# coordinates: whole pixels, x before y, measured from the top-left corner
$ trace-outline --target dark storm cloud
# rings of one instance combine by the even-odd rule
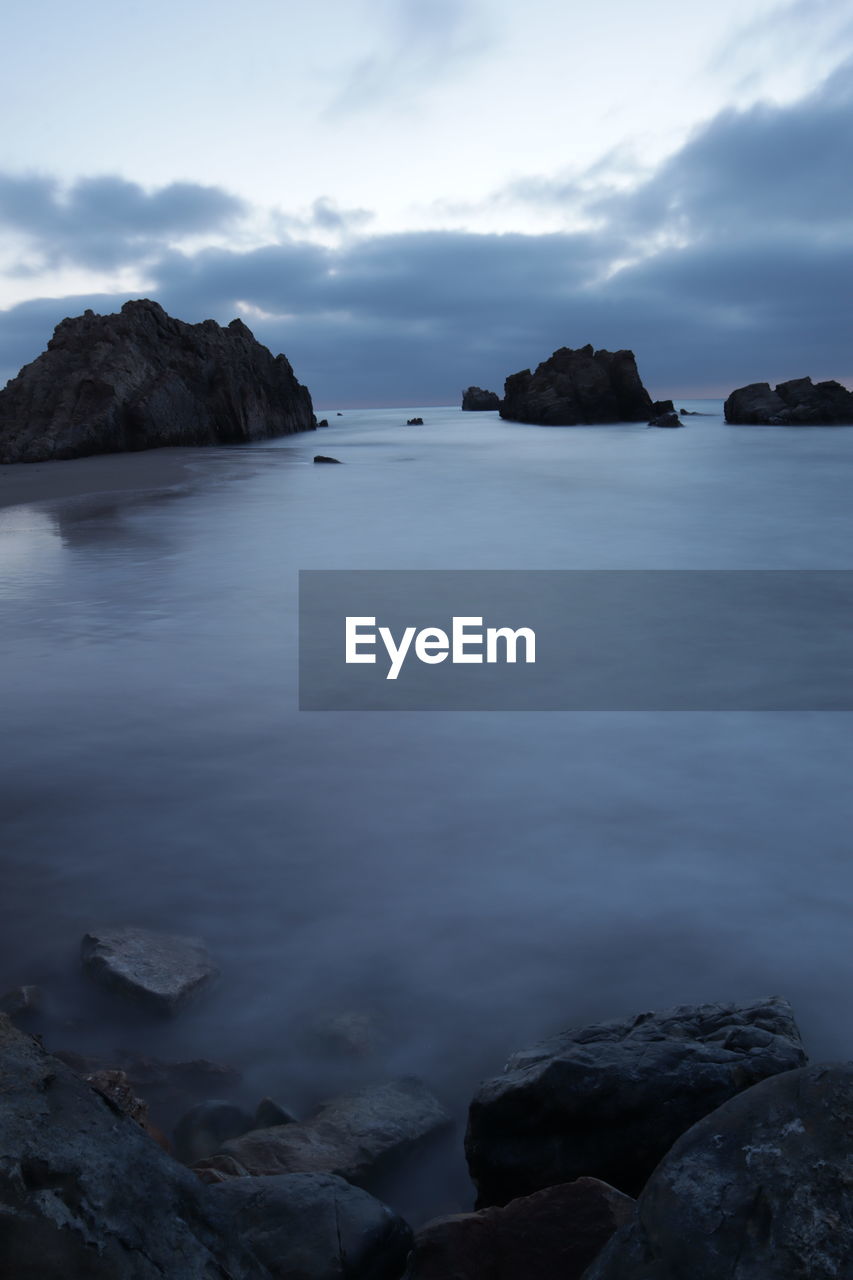
[[[850,298],[853,294],[853,232],[849,217],[853,160],[853,68],[838,70],[817,93],[791,105],[722,112],[654,173],[627,193],[583,195],[599,221],[592,231],[543,235],[424,232],[345,239],[336,249],[293,239],[246,252],[222,249],[164,253],[148,264],[150,291],[172,313],[196,322],[209,316],[225,322],[241,311],[259,338],[276,351],[285,351],[320,403],[454,401],[467,383],[499,387],[507,374],[544,358],[559,345],[629,346],[637,352],[641,373],[657,395],[726,391],[742,382],[800,376],[851,378],[853,368],[849,340]],[[3,314],[0,329],[4,367],[37,354],[57,319],[94,302],[65,300],[26,304]],[[560,190],[543,178],[524,187],[525,198],[553,207]],[[43,337],[24,351],[41,326]]]
[[[180,181],[149,193],[137,184],[115,176],[81,178],[66,189],[50,177],[0,174],[0,224],[23,235],[36,254],[40,265],[70,262],[98,269],[115,267],[147,257],[171,238],[224,229],[245,211],[245,203],[221,189]]]

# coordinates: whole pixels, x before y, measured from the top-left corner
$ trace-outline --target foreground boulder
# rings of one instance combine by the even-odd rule
[[[505,1208],[495,1208],[436,1219],[418,1232],[403,1280],[578,1280],[618,1228],[635,1218],[635,1201],[595,1179],[585,1178],[569,1184],[552,1187],[509,1203]]]
[[[358,1185],[369,1184],[380,1173],[450,1126],[452,1119],[421,1081],[409,1077],[338,1097],[322,1106],[309,1121],[253,1130],[222,1145],[220,1153],[203,1163],[206,1170],[259,1175],[298,1172],[334,1173]]]
[[[620,1231],[587,1274],[587,1280],[716,1280],[848,1280],[853,1274],[853,1178],[850,1171],[853,1148],[853,1065],[847,1063],[797,1070],[766,1080],[727,1102],[684,1134],[653,1174],[639,1202],[636,1224]]]
[[[470,386],[463,393],[461,409],[468,411],[479,411],[496,410],[500,408],[501,401],[497,393],[474,386]]]
[[[639,376],[633,352],[626,350],[612,352],[605,350],[594,351],[590,344],[580,349],[561,348],[532,372],[525,370],[506,378],[504,399],[500,406],[501,418],[541,425],[570,425],[638,421],[648,421],[654,414],[654,405]]]
[[[245,1252],[208,1198],[210,1194],[190,1172],[167,1156],[138,1124],[0,1014],[0,1275],[11,1280],[164,1280],[164,1276],[188,1280],[259,1280],[266,1274]]]
[[[471,1104],[465,1145],[471,1175],[478,1187],[480,1206],[502,1204],[542,1188],[586,1176],[598,1178],[633,1196],[637,1194],[663,1155],[684,1131],[735,1094],[769,1076],[805,1065],[806,1057],[789,1002],[774,998],[748,1005],[720,1004],[686,1006],[566,1031],[510,1059],[504,1074],[484,1083]]]
[[[203,944],[199,939],[131,927],[96,930],[86,934],[81,942],[81,956],[84,970],[102,985],[127,995],[156,1012],[173,1015],[206,986],[217,973]]]
[[[241,1178],[229,1180],[211,1188],[210,1197],[220,1215],[232,1221],[242,1240],[264,1268],[263,1274],[282,1280],[399,1280],[413,1238],[409,1225],[373,1196],[338,1177],[322,1174],[282,1174],[259,1179]]]
[[[836,381],[825,381],[813,385],[811,378],[807,377],[779,383],[773,391],[767,382],[751,384],[733,391],[724,403],[725,421],[732,424],[774,425],[830,425],[853,424],[853,394]]]
[[[155,301],[127,301],[119,314],[97,315],[90,310],[82,316],[63,320],[56,328],[45,352],[27,366],[0,393],[0,463],[28,462],[178,445],[204,445],[239,442],[313,429],[314,418],[310,392],[296,380],[287,358],[271,354],[238,318],[225,328],[210,320],[191,325],[170,317]]]

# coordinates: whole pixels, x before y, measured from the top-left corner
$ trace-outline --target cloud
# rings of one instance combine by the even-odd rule
[[[71,262],[97,269],[108,269],[142,260],[173,239],[226,230],[247,211],[244,202],[219,188],[179,181],[150,192],[135,183],[113,175],[81,178],[66,188],[51,176],[0,174],[0,224],[22,236],[36,256],[38,268]]]

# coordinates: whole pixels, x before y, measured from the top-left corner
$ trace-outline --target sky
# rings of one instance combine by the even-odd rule
[[[5,124],[0,148],[0,385],[43,350],[57,322],[86,309],[115,312],[127,298],[152,297],[183,321],[242,319],[273,352],[284,351],[319,406],[455,404],[469,383],[501,390],[505,377],[564,346],[629,347],[653,396],[723,395],[743,383],[809,375],[853,384],[853,12],[846,0],[718,0],[714,7],[674,0],[597,0],[319,0],[310,7],[283,0],[156,0],[122,7],[106,0],[10,0],[4,15],[7,56],[0,96]]]

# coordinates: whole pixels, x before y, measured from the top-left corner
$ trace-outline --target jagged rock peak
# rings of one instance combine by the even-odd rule
[[[0,462],[38,461],[177,445],[202,445],[240,442],[314,428],[315,422],[310,394],[297,380],[285,355],[273,356],[238,318],[224,328],[211,319],[192,325],[169,316],[157,302],[143,299],[125,302],[118,314],[100,315],[88,310],[81,316],[66,318],[57,326],[45,352],[21,370],[0,393]]]
[[[500,414],[505,419],[543,425],[570,425],[613,422],[648,421],[652,415],[653,403],[639,377],[633,352],[628,350],[612,352],[587,345],[581,349],[560,348],[536,368],[535,372],[525,369],[507,378]]]
[[[501,399],[495,392],[475,386],[470,386],[463,392],[462,409],[468,411],[483,411],[500,409]]]

